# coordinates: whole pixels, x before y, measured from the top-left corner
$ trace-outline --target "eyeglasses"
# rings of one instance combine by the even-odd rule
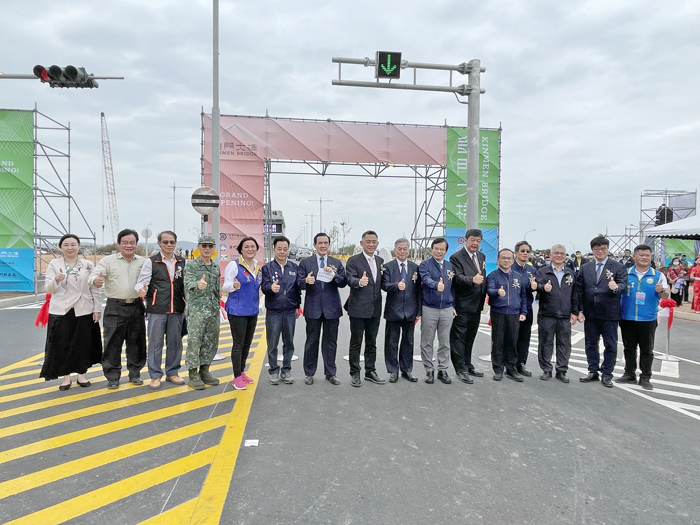
[[[593,251],[604,251],[608,250],[608,246],[597,246],[592,248]]]
[[[176,243],[176,241],[172,240],[163,240],[158,242],[162,243],[160,244],[169,245],[175,245]]]
[[[212,249],[214,248],[214,244],[200,244],[201,247],[205,249]]]

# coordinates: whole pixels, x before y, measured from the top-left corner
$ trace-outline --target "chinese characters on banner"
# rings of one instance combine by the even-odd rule
[[[499,163],[499,131],[482,129],[480,133],[479,147],[478,210],[478,228],[482,230],[483,236],[481,250],[486,256],[487,273],[495,269],[498,247],[500,167]],[[464,244],[464,237],[466,226],[467,128],[447,127],[447,136],[446,220],[445,232],[449,245],[448,256],[462,248]]]

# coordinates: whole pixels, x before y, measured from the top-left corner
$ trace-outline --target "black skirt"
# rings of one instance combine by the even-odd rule
[[[47,337],[45,349],[45,358],[40,375],[48,381],[73,373],[83,374],[92,366],[100,362],[102,355],[102,343],[99,323],[95,323],[91,314],[76,317],[73,308],[64,315],[56,315],[50,314],[47,330]]]

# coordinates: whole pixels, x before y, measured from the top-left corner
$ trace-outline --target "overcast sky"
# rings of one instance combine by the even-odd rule
[[[330,57],[373,57],[376,50],[401,51],[408,61],[456,64],[478,58],[487,71],[482,76],[481,127],[502,127],[501,245],[510,247],[524,236],[540,249],[559,242],[584,251],[596,233],[624,234],[625,226],[639,223],[641,192],[646,189],[697,190],[700,172],[700,1],[655,2],[643,0],[550,1],[390,0],[319,1],[315,0],[236,2],[221,0],[221,113],[300,118],[466,126],[466,106],[457,103],[453,94],[340,87],[330,85],[338,72]],[[201,110],[212,111],[212,2],[193,0],[44,1],[4,0],[0,5],[3,41],[0,72],[30,74],[35,64],[82,65],[97,76],[124,76],[126,80],[105,80],[94,90],[53,89],[37,81],[0,79],[0,108],[38,109],[57,121],[71,125],[73,194],[101,242],[103,218],[100,112],[107,114],[121,227],[172,229],[173,183],[186,189],[176,189],[177,230],[182,240],[193,240],[199,217],[189,206],[190,188],[200,186]],[[284,210],[288,236],[295,239],[308,214],[318,214],[318,205],[305,200],[322,198],[336,201],[323,206],[324,228],[346,217],[354,225],[348,243],[366,229],[376,229],[384,247],[411,230],[413,218],[413,182],[272,175],[273,208]],[[429,73],[419,76],[420,83],[448,84],[445,74]],[[372,81],[372,69],[359,67],[348,77]],[[75,233],[87,233],[74,217]]]

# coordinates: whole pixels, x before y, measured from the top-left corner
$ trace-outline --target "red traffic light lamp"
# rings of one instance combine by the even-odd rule
[[[94,75],[89,75],[83,67],[78,68],[74,66],[70,65],[63,68],[56,65],[52,65],[47,69],[40,65],[36,65],[33,70],[35,76],[39,78],[42,82],[48,83],[52,88],[56,87],[67,88],[96,88],[100,86],[94,79]]]

